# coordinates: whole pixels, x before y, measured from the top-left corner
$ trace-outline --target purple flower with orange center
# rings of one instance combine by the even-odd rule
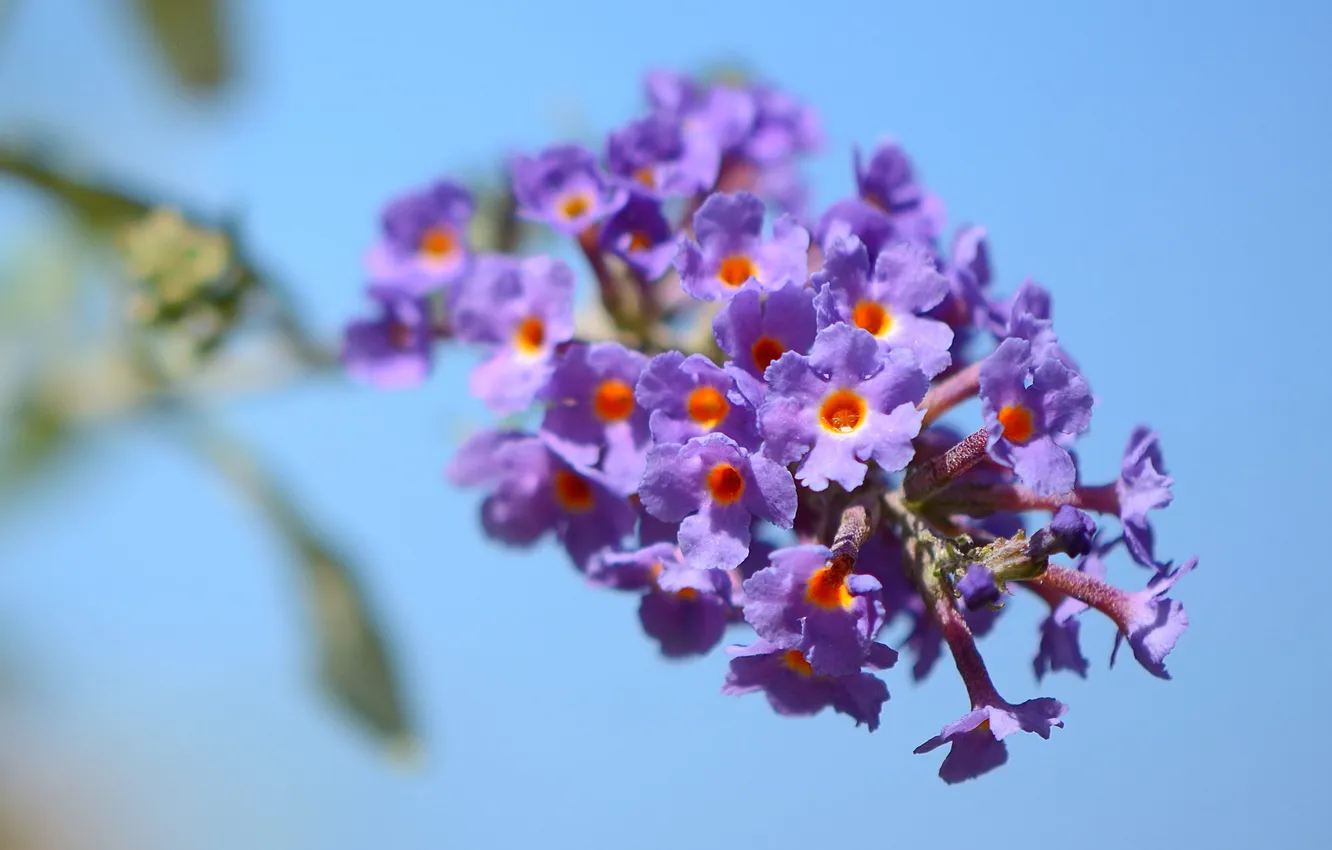
[[[764,692],[772,708],[779,714],[797,716],[814,715],[829,707],[856,720],[857,724],[865,723],[872,732],[878,727],[882,705],[889,697],[886,685],[876,676],[859,670],[844,676],[818,675],[798,649],[783,649],[761,639],[749,646],[726,648],[731,660],[722,693],[728,695],[740,695],[757,691]],[[887,669],[896,662],[896,653],[887,646],[875,643],[871,658],[871,669]]]
[[[685,133],[679,121],[658,115],[635,121],[609,135],[607,143],[607,162],[609,172],[623,179],[632,190],[660,198],[691,195],[711,189],[716,181],[722,155],[715,142],[703,133]]]
[[[942,233],[945,216],[942,200],[926,191],[917,178],[911,161],[903,149],[892,140],[884,140],[871,153],[868,163],[863,163],[859,148],[854,152],[854,166],[859,193],[864,200],[882,210],[894,219],[894,225],[900,237],[919,243],[931,243]]]
[[[729,300],[742,291],[755,290],[772,292],[790,283],[803,283],[806,277],[809,234],[788,215],[780,216],[773,224],[771,239],[763,240],[764,205],[757,196],[744,192],[732,194],[714,193],[702,204],[694,216],[694,240],[685,240],[674,262],[685,291],[703,301]]]
[[[880,597],[881,583],[870,575],[852,573],[853,563],[848,559],[834,559],[830,548],[818,545],[803,545],[777,550],[770,556],[770,565],[743,582],[746,603],[743,614],[760,638],[781,649],[799,649],[816,674],[838,676],[858,672],[868,657],[886,613]]]
[[[467,486],[488,485],[490,493],[481,506],[482,525],[489,537],[512,545],[530,546],[552,531],[580,570],[586,570],[603,550],[617,547],[634,529],[635,515],[627,500],[612,491],[603,477],[593,470],[575,469],[554,453],[540,438],[520,433],[490,431],[476,435],[461,447],[447,474],[455,484]]]
[[[759,440],[754,407],[738,392],[732,377],[705,356],[696,354],[687,357],[678,351],[669,351],[655,357],[649,362],[637,384],[636,397],[639,404],[650,412],[650,428],[653,439],[659,443],[683,443],[691,438],[714,432],[727,435],[746,450],[757,451]]]
[[[800,284],[791,284],[764,297],[755,291],[742,292],[728,302],[714,318],[713,329],[718,346],[732,358],[728,366],[761,381],[768,367],[789,350],[805,355],[813,344],[817,330],[812,290]]]
[[[786,529],[791,527],[796,508],[795,484],[784,467],[746,450],[724,434],[710,433],[681,444],[656,445],[650,451],[639,492],[644,508],[653,516],[670,522],[681,521],[678,541],[687,565],[700,569],[732,569],[743,562],[750,548],[752,520],[756,517]]]
[[[511,174],[514,194],[519,204],[518,212],[523,217],[542,222],[563,233],[577,235],[621,208],[628,198],[627,190],[603,171],[591,151],[579,146],[567,145],[548,148],[535,157],[518,156],[511,162]]]
[[[400,197],[386,206],[381,217],[382,236],[371,248],[366,261],[370,282],[370,292],[375,298],[418,297],[436,292],[460,280],[467,270],[470,258],[466,242],[466,228],[475,208],[472,196],[466,189],[451,181],[440,181],[418,191]]]
[[[1017,705],[1011,704],[994,695],[991,700],[978,706],[958,720],[943,727],[940,733],[915,749],[917,755],[930,752],[945,744],[951,744],[950,749],[940,768],[939,775],[946,783],[953,784],[979,776],[1007,762],[1005,738],[1019,731],[1033,732],[1048,740],[1051,727],[1063,727],[1061,718],[1067,710],[1067,706],[1051,698],[1037,698]]]
[[[572,337],[574,276],[567,264],[544,255],[520,260],[502,255],[483,255],[477,259],[474,272],[459,295],[453,318],[454,333],[459,340],[487,345],[493,353],[471,375],[470,390],[495,412],[504,416],[526,409],[553,372],[555,349]]]
[[[642,474],[649,441],[648,413],[635,400],[634,389],[647,363],[646,356],[619,343],[570,344],[559,358],[549,381],[540,392],[540,397],[547,405],[540,431],[554,449],[577,466],[599,468],[618,491],[626,495],[636,491]]]
[[[853,237],[834,245],[825,257],[823,269],[812,276],[811,281],[819,290],[815,303],[819,326],[824,327],[839,322],[845,322],[868,331],[885,349],[904,348],[911,351],[927,377],[932,378],[950,365],[953,331],[944,323],[923,315],[941,302],[948,293],[948,280],[936,270],[932,256],[922,248],[901,241],[880,253],[871,274],[866,248]]]
[[[623,207],[608,219],[602,229],[600,237],[602,249],[619,257],[638,275],[648,281],[657,280],[669,270],[678,250],[678,243],[672,226],[663,213],[659,202],[650,197],[634,193]]]
[[[353,378],[384,388],[404,388],[418,385],[429,375],[433,352],[433,332],[428,301],[402,298],[380,302],[381,315],[377,319],[354,321],[346,328],[341,358],[343,366]]]
[[[991,454],[998,461],[1012,467],[1023,483],[1040,495],[1049,496],[1070,492],[1076,481],[1076,469],[1072,456],[1059,442],[1069,440],[1089,428],[1093,400],[1087,382],[1076,372],[1059,360],[1049,356],[1034,355],[1031,343],[1023,339],[1010,338],[1003,341],[981,365],[979,391],[986,423],[991,433]]]
[[[929,384],[909,350],[899,349],[885,353],[868,331],[838,323],[820,331],[808,356],[788,352],[770,366],[766,374],[769,390],[759,414],[764,454],[781,464],[800,461],[795,478],[812,490],[822,491],[833,481],[850,491],[863,483],[869,462],[876,462],[886,473],[902,470],[915,454],[911,443],[919,432],[924,413],[917,408]]]
[[[646,633],[659,643],[662,654],[668,657],[681,657],[706,654],[722,640],[729,619],[731,590],[731,581],[725,570],[695,569],[675,563],[666,563],[656,576],[656,588],[642,597],[639,608],[639,617]]]

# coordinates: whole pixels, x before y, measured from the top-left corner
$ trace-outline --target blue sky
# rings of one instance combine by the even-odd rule
[[[289,847],[786,847],[939,841],[942,832],[999,847],[1068,842],[1080,847],[1325,847],[1329,737],[1319,731],[1329,691],[1319,535],[1332,463],[1319,435],[1330,411],[1325,339],[1314,325],[1332,312],[1325,248],[1332,225],[1332,102],[1327,95],[1332,7],[1315,3],[705,3],[489,3],[241,4],[235,22],[245,52],[242,84],[214,109],[179,102],[115,5],[53,0],[11,8],[0,56],[0,127],[64,137],[80,163],[207,206],[240,212],[247,239],[293,286],[303,307],[327,335],[362,307],[357,268],[383,198],[435,175],[481,173],[503,153],[569,138],[594,138],[638,109],[642,71],[738,59],[820,108],[827,150],[807,171],[822,202],[848,191],[850,145],[898,136],[957,220],[988,225],[1002,289],[1031,274],[1054,292],[1059,331],[1100,399],[1080,455],[1088,481],[1112,476],[1129,430],[1142,420],[1159,429],[1177,501],[1157,522],[1159,551],[1202,563],[1178,590],[1193,619],[1162,683],[1131,664],[1105,669],[1112,631],[1088,619],[1089,681],[1058,674],[1038,687],[1030,673],[1039,608],[1021,603],[982,648],[1009,700],[1049,694],[1072,706],[1052,741],[1014,741],[1009,766],[985,779],[948,789],[935,776],[939,758],[909,751],[966,709],[962,687],[945,667],[919,688],[893,670],[883,727],[871,737],[839,717],[780,719],[761,700],[720,697],[724,658],[665,664],[638,631],[632,599],[587,590],[551,549],[516,554],[487,545],[474,523],[476,496],[448,488],[440,473],[461,433],[485,419],[464,393],[465,361],[450,354],[427,389],[390,396],[331,380],[227,406],[225,420],[285,474],[316,517],[365,564],[378,607],[392,626],[427,751],[411,770],[388,764],[311,689],[297,586],[277,544],[245,506],[159,431],[122,427],[102,434],[0,522],[0,618],[49,691],[44,743],[81,765],[147,847]],[[1111,577],[1133,586],[1143,574],[1120,563]]]

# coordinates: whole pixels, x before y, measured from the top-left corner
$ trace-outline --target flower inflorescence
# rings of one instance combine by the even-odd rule
[[[831,708],[875,729],[889,691],[877,672],[894,666],[898,653],[880,640],[887,625],[904,621],[913,679],[925,678],[947,646],[968,691],[970,709],[916,751],[950,745],[939,774],[950,783],[977,776],[1007,760],[1005,738],[1020,730],[1048,737],[1067,709],[1049,697],[1012,704],[999,695],[976,646],[1021,589],[1048,606],[1033,664],[1037,679],[1056,669],[1087,675],[1078,617],[1091,607],[1110,619],[1145,670],[1168,679],[1163,661],[1188,623],[1184,608],[1164,595],[1195,565],[1157,561],[1148,514],[1172,501],[1156,435],[1143,427],[1131,434],[1118,481],[1082,486],[1071,446],[1089,427],[1094,396],[1053,330],[1048,292],[1029,280],[1007,299],[993,295],[986,231],[960,226],[944,249],[944,205],[922,185],[902,147],[888,140],[855,161],[856,194],[811,217],[796,162],[819,145],[818,124],[811,110],[775,89],[753,84],[707,84],[660,72],[648,77],[649,114],[609,134],[604,157],[579,146],[561,146],[510,160],[517,213],[573,240],[598,287],[599,332],[575,330],[575,272],[559,258],[472,253],[465,232],[476,205],[464,187],[444,180],[390,202],[366,266],[379,317],[348,327],[343,360],[351,374],[384,387],[410,386],[427,378],[438,341],[467,343],[485,352],[469,387],[496,415],[529,425],[478,432],[461,448],[448,473],[457,484],[486,488],[480,519],[487,536],[522,547],[553,535],[592,585],[639,593],[641,624],[668,657],[701,655],[721,644],[728,624],[746,623],[757,637],[733,648],[724,693],[762,692],[780,714],[807,715]],[[1152,575],[1143,591],[1124,591],[1105,583],[1105,557],[1119,547]],[[978,397],[984,421],[968,436],[939,421],[950,409]],[[1115,516],[1120,535],[1100,535],[1090,514]],[[1023,520],[1043,510],[1051,519],[1028,535]]]

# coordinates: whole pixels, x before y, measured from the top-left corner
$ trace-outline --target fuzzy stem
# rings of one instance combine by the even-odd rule
[[[1082,572],[1065,567],[1050,565],[1042,575],[1029,581],[1039,591],[1054,591],[1077,599],[1102,613],[1114,621],[1122,631],[1126,631],[1127,609],[1129,594]]]
[[[1110,514],[1119,514],[1119,502],[1115,483],[1075,488],[1072,492],[1051,496],[1042,496],[1022,485],[994,488],[990,491],[993,498],[992,504],[995,510],[1010,511],[1047,510],[1053,512],[1066,505],[1081,509]]]
[[[925,412],[922,427],[928,426],[954,407],[979,393],[979,379],[982,361],[978,361],[957,371],[929,390],[920,406]]]
[[[998,702],[1000,698],[977,647],[973,635],[962,614],[957,609],[953,590],[937,568],[936,555],[941,542],[929,529],[924,520],[909,510],[901,494],[887,495],[884,501],[886,514],[904,544],[904,562],[927,608],[933,613],[965,686],[973,708]]]
[[[831,566],[839,571],[849,575],[853,570],[861,548],[872,532],[878,520],[877,502],[872,502],[865,499],[858,499],[843,510],[831,547],[832,553]]]
[[[903,485],[903,493],[909,502],[919,502],[946,486],[985,457],[988,440],[988,429],[982,428],[974,432],[939,456],[931,459],[908,475]]]

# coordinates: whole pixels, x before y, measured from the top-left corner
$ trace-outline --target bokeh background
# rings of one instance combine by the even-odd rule
[[[1202,562],[1178,590],[1193,619],[1162,683],[1130,663],[1106,670],[1112,631],[1089,616],[1083,623],[1092,677],[1031,677],[1040,609],[1022,598],[982,648],[1006,697],[1057,696],[1072,708],[1051,741],[1015,740],[1005,769],[952,789],[935,778],[939,758],[909,752],[967,706],[947,662],[922,686],[891,670],[883,727],[871,737],[839,716],[781,719],[759,698],[722,698],[723,657],[667,664],[639,630],[632,598],[588,590],[551,547],[519,554],[488,545],[475,523],[476,494],[451,490],[440,473],[462,435],[486,419],[463,390],[468,358],[448,353],[427,388],[391,394],[354,386],[331,369],[264,367],[236,386],[191,395],[188,405],[112,403],[27,445],[43,462],[8,471],[0,497],[0,848],[806,847],[964,842],[992,846],[1320,848],[1329,840],[1329,640],[1323,623],[1329,381],[1322,324],[1332,312],[1328,263],[1332,186],[1332,6],[1320,2],[1022,3],[567,2],[177,3],[11,0],[0,3],[0,180],[0,356],[6,364],[98,351],[111,288],[108,253],[53,195],[16,176],[15,155],[88,181],[232,222],[239,242],[283,286],[310,339],[335,342],[340,324],[363,309],[358,268],[384,198],[442,173],[492,180],[504,154],[567,139],[591,140],[638,112],[644,70],[736,64],[818,105],[828,144],[807,170],[820,203],[850,191],[850,146],[897,135],[957,220],[988,225],[1002,289],[1030,274],[1053,290],[1060,334],[1100,398],[1081,456],[1087,480],[1112,477],[1130,428],[1142,420],[1159,428],[1177,500],[1158,520],[1158,552]],[[225,52],[214,54],[172,16],[212,5]],[[256,473],[286,493],[238,488]],[[144,25],[147,8],[167,37],[167,52]],[[1135,586],[1143,574],[1121,564],[1113,579]],[[30,425],[4,407],[10,432]]]

